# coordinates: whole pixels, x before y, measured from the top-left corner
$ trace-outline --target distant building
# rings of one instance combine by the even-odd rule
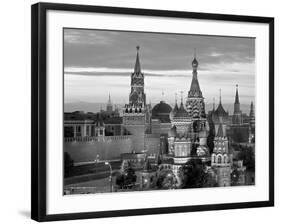
[[[193,159],[200,160],[205,164],[218,186],[245,185],[245,167],[242,162],[234,158],[231,143],[248,144],[255,144],[255,118],[253,101],[251,103],[249,115],[243,114],[240,108],[238,85],[236,87],[233,116],[229,114],[223,107],[221,93],[218,106],[206,115],[204,98],[199,83],[197,70],[199,65],[195,54],[191,64],[192,68],[192,80],[185,102],[182,91],[179,104],[176,97],[174,108],[162,100],[152,108],[151,103],[147,103],[144,88],[144,74],[141,69],[139,50],[137,45],[135,66],[130,76],[131,83],[128,103],[124,105],[120,114],[117,107],[114,108],[110,93],[106,106],[106,110],[102,110],[98,113],[86,113],[79,111],[64,114],[64,148],[73,157],[75,162],[94,161],[97,157],[102,160],[122,160],[122,169],[128,165],[132,166],[138,173],[140,189],[149,189],[155,186],[157,174],[168,171],[176,180],[176,188],[181,186],[181,168]]]
[[[109,92],[109,97],[108,102],[106,106],[106,112],[109,113],[113,113],[113,105],[111,101],[111,97]]]
[[[229,136],[231,141],[235,143],[242,143],[249,142],[250,130],[250,125],[249,120],[246,122],[244,121],[242,111],[240,110],[240,106],[238,89],[238,85],[236,85],[236,90],[234,106],[234,111],[232,117],[232,122],[229,126],[227,135]]]

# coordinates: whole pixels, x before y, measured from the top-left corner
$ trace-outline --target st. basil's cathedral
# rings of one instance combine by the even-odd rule
[[[246,169],[242,161],[234,159],[231,143],[254,144],[255,132],[255,119],[253,102],[249,116],[243,116],[240,106],[238,88],[236,88],[233,116],[228,114],[223,107],[221,97],[218,107],[213,106],[213,110],[206,114],[203,94],[200,88],[198,76],[198,69],[199,63],[195,53],[191,63],[192,69],[192,79],[185,102],[182,90],[179,103],[176,98],[173,108],[163,100],[152,108],[151,103],[147,103],[144,82],[145,75],[141,69],[139,46],[137,46],[135,66],[131,74],[130,91],[128,101],[119,112],[116,106],[114,111],[110,94],[106,110],[96,114],[90,113],[65,113],[65,144],[70,144],[74,141],[82,142],[91,141],[91,151],[96,147],[99,152],[98,156],[105,160],[109,160],[118,158],[123,161],[129,161],[143,166],[140,179],[148,175],[152,181],[154,173],[149,171],[148,161],[157,165],[160,170],[170,170],[177,180],[177,186],[181,185],[180,174],[183,166],[192,159],[199,160],[207,167],[206,171],[214,178],[218,186],[230,186],[233,167],[241,173],[239,181],[241,185],[245,185],[245,178],[243,174]],[[95,157],[98,153],[89,156]]]

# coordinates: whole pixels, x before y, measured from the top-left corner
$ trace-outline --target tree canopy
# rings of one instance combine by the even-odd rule
[[[128,189],[132,188],[135,184],[137,177],[135,173],[135,170],[132,168],[131,163],[127,163],[129,164],[125,167],[123,167],[123,170],[117,175],[116,180],[116,185],[118,185],[120,189]]]
[[[193,159],[189,161],[183,166],[182,173],[183,177],[182,188],[197,188],[206,187],[208,184],[209,177],[207,172],[205,170],[205,166],[200,159]]]

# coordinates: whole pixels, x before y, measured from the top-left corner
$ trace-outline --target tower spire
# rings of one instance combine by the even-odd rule
[[[215,111],[215,98],[213,98],[213,111]]]
[[[141,73],[141,69],[139,55],[139,51],[140,47],[138,46],[136,46],[137,51],[136,60],[136,61],[134,69],[134,73],[139,74]]]
[[[219,104],[221,104],[221,89],[219,89]]]
[[[181,95],[181,104],[183,104],[183,91],[180,91]]]
[[[196,48],[194,48],[194,59],[196,59]]]
[[[238,84],[236,84],[236,93],[235,97],[234,110],[234,114],[239,114],[240,112],[240,104],[239,99],[238,88]]]
[[[111,104],[111,96],[109,91],[109,98],[108,103]]]
[[[250,112],[249,116],[252,118],[253,116],[254,118],[254,108],[253,101],[251,101]]]
[[[235,100],[235,104],[239,104],[239,99],[238,88],[238,84],[236,84],[236,93]]]
[[[173,110],[175,113],[178,109],[177,98],[177,93],[175,93],[175,105]]]
[[[202,93],[200,89],[199,82],[197,76],[197,69],[199,64],[196,58],[196,49],[194,49],[194,58],[192,62],[192,66],[193,70],[192,75],[192,80],[189,92],[188,93],[188,97],[202,97]]]

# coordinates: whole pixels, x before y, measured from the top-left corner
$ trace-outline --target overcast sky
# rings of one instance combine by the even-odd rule
[[[130,76],[133,71],[136,55],[136,46],[140,45],[140,54],[141,68],[145,75],[145,89],[147,100],[156,103],[163,99],[169,103],[174,104],[175,94],[184,91],[186,96],[190,87],[192,76],[192,63],[195,47],[197,59],[199,63],[198,72],[199,83],[206,103],[212,103],[214,97],[218,103],[219,91],[221,87],[223,103],[233,103],[235,95],[235,84],[239,85],[240,102],[246,104],[253,100],[255,95],[255,40],[250,38],[186,35],[109,31],[73,29],[64,29],[64,69],[65,103],[83,102],[98,103],[107,102],[109,92],[113,102],[119,104],[128,103],[130,88]]]

